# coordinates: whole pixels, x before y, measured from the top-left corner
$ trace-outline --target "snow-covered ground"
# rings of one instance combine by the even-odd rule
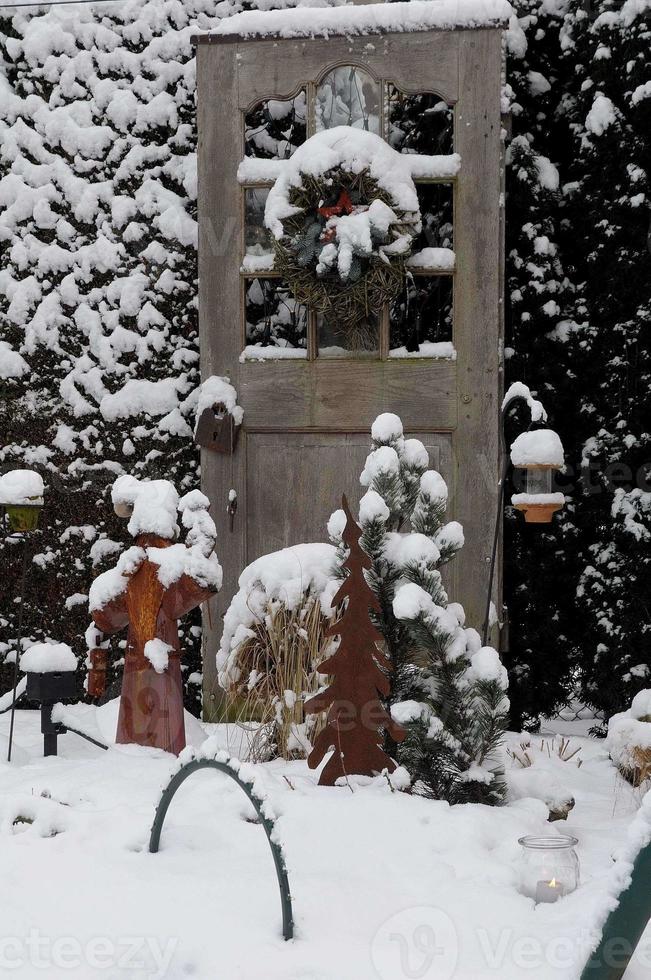
[[[573,737],[584,763],[536,760],[577,799],[568,823],[549,825],[541,802],[525,798],[504,808],[454,807],[394,792],[382,778],[349,788],[320,788],[304,762],[273,762],[257,768],[278,819],[277,829],[285,851],[294,905],[297,938],[287,944],[282,940],[279,896],[269,846],[242,791],[218,773],[196,773],[183,786],[171,806],[158,855],[148,854],[147,845],[156,801],[177,760],[161,751],[121,745],[103,752],[72,734],[60,738],[60,757],[42,759],[38,713],[19,711],[16,720],[14,763],[0,762],[0,879],[4,891],[0,919],[0,975],[20,977],[186,980],[402,980],[411,976],[435,980],[563,980],[578,979],[583,940],[594,928],[596,911],[616,854],[639,807],[640,795],[621,780],[604,753],[603,742]],[[580,890],[555,905],[537,907],[515,890],[520,835],[568,832],[578,836],[583,880]],[[97,717],[94,709],[81,709],[80,725],[107,737],[116,709],[108,707]],[[625,980],[642,980],[650,975],[651,935],[628,972]],[[239,752],[242,733],[233,726],[205,726],[225,748]],[[0,750],[5,760],[8,715],[0,716]],[[202,730],[193,724],[191,741],[201,741]]]

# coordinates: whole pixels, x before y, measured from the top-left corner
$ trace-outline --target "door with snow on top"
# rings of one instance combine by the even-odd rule
[[[449,571],[451,598],[465,603],[468,625],[480,626],[485,600],[498,479],[502,314],[502,179],[500,134],[501,22],[492,15],[465,23],[462,6],[427,5],[427,23],[401,23],[397,5],[278,11],[225,18],[218,32],[196,37],[198,74],[200,331],[202,377],[230,376],[245,415],[234,456],[202,451],[203,486],[212,501],[219,532],[218,552],[225,571],[223,592],[212,602],[206,629],[204,679],[206,717],[212,717],[220,701],[214,663],[223,617],[244,567],[259,556],[302,541],[327,541],[326,522],[345,492],[354,506],[360,497],[359,476],[369,447],[371,423],[381,411],[399,414],[406,433],[422,439],[450,488],[450,517],[463,523],[467,543]],[[385,142],[406,159],[416,190],[422,226],[412,244],[408,275],[398,293],[351,331],[298,301],[277,267],[271,232],[264,223],[269,190],[307,139],[345,125]],[[232,527],[226,509],[231,488],[238,493],[238,508]],[[310,17],[310,37],[301,18]]]

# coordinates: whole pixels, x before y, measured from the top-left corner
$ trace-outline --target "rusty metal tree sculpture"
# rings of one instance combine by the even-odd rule
[[[341,501],[348,520],[342,538],[349,551],[344,567],[349,573],[333,600],[335,605],[348,600],[340,619],[329,628],[328,635],[339,635],[340,643],[336,653],[320,665],[319,671],[333,677],[329,687],[308,701],[305,707],[306,714],[328,710],[327,725],[317,737],[308,761],[310,768],[317,767],[332,746],[334,751],[320,776],[319,785],[335,785],[337,779],[351,774],[368,775],[395,771],[396,763],[382,750],[383,730],[387,730],[395,741],[402,741],[406,733],[390,716],[379,699],[388,694],[390,661],[377,649],[382,636],[372,623],[369,612],[380,608],[378,600],[366,581],[364,570],[371,568],[371,561],[358,543],[363,531],[353,519],[345,495]]]

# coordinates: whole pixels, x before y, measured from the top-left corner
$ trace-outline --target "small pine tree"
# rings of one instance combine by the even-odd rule
[[[360,503],[361,544],[371,559],[369,581],[379,601],[377,621],[392,667],[387,702],[395,720],[407,727],[407,737],[400,747],[388,740],[387,751],[408,769],[419,793],[457,802],[475,800],[496,803],[502,798],[500,782],[490,768],[491,757],[507,722],[506,674],[495,651],[483,649],[476,631],[462,629],[463,611],[457,603],[449,605],[439,569],[463,546],[463,531],[457,522],[444,523],[448,492],[445,482],[436,471],[428,469],[429,455],[420,440],[404,438],[401,420],[393,414],[380,415],[372,427],[372,448],[360,480],[368,489]],[[328,523],[332,538],[340,541],[345,521],[344,512],[337,511]],[[410,595],[419,611],[411,616]]]
[[[354,520],[344,495],[343,505],[346,522],[343,532],[343,544],[349,550],[342,567],[349,573],[332,601],[335,606],[348,600],[341,618],[328,629],[327,634],[340,636],[340,644],[335,654],[319,666],[320,672],[334,676],[329,687],[308,701],[305,707],[306,715],[328,709],[327,725],[317,737],[308,761],[309,768],[317,768],[330,748],[335,748],[320,777],[319,785],[335,785],[337,779],[353,774],[368,775],[395,770],[397,764],[383,751],[381,730],[386,729],[396,743],[405,737],[404,730],[393,720],[380,701],[380,696],[387,697],[390,685],[387,672],[391,664],[376,646],[382,637],[370,619],[369,609],[379,610],[378,600],[366,581],[363,569],[370,569],[371,561],[359,544],[362,531]]]
[[[395,707],[394,712],[398,719],[411,722],[403,750],[403,760],[419,790],[426,795],[456,803],[476,802],[495,805],[503,802],[505,790],[501,767],[495,755],[508,723],[507,674],[495,649],[481,646],[480,636],[474,629],[463,629],[463,610],[456,603],[444,608],[434,602],[430,594],[416,584],[405,584],[398,589],[393,605],[394,616],[408,625],[410,637],[420,650],[420,667],[412,672],[413,699]]]

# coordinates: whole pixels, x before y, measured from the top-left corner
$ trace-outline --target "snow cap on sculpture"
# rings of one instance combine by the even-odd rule
[[[129,474],[117,478],[113,485],[111,494],[114,507],[118,516],[129,517],[128,530],[133,537],[143,534],[152,534],[173,541],[179,535],[179,528],[176,522],[176,516],[179,500],[177,491],[168,480],[141,481]]]

